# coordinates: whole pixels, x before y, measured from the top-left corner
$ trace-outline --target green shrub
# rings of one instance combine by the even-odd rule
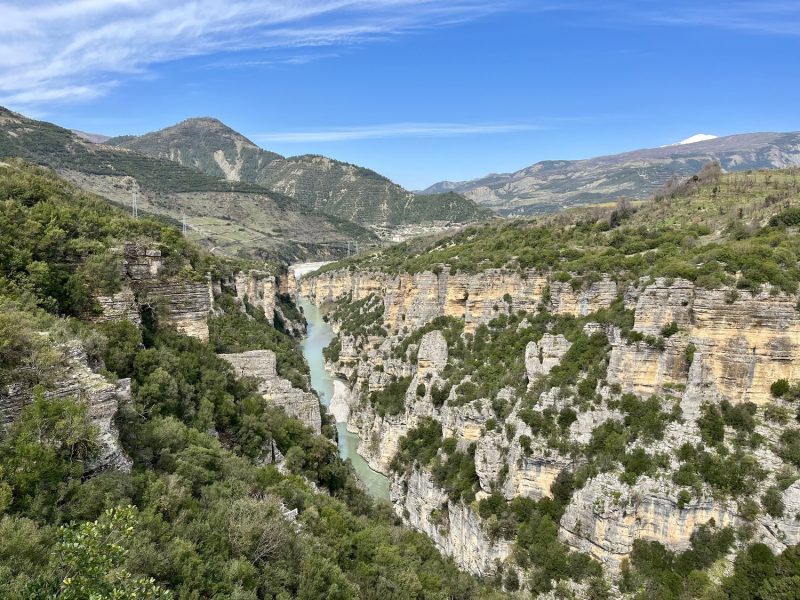
[[[773,396],[778,398],[782,397],[788,393],[791,387],[787,379],[779,379],[772,383],[770,387],[770,391]]]
[[[369,398],[370,403],[380,416],[393,415],[401,414],[405,409],[405,397],[411,382],[412,377],[408,376],[400,379],[394,379],[382,390],[370,393]]]
[[[765,491],[761,498],[762,504],[767,514],[776,518],[782,517],[784,513],[785,508],[782,494],[779,488],[772,486]]]
[[[661,328],[661,337],[668,338],[675,334],[679,332],[679,327],[677,323],[673,321]]]

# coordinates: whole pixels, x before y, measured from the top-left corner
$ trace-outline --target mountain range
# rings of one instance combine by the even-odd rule
[[[503,215],[513,216],[552,212],[567,207],[611,201],[621,196],[639,199],[649,198],[670,179],[692,176],[709,160],[717,160],[727,172],[800,166],[800,132],[785,133],[754,133],[717,137],[701,134],[674,145],[582,160],[553,160],[543,161],[513,173],[493,174],[474,180],[459,182],[442,181],[429,187],[422,194],[455,191]]]
[[[49,167],[87,191],[98,194],[128,207],[136,194],[138,209],[187,223],[188,235],[220,253],[287,261],[310,258],[333,258],[345,256],[350,247],[381,244],[377,233],[405,225],[460,224],[490,217],[492,212],[453,192],[418,197],[372,171],[319,156],[287,159],[260,148],[216,119],[190,119],[168,129],[142,136],[116,138],[65,129],[51,123],[34,120],[0,106],[0,159],[18,157],[34,164]]]
[[[315,210],[373,228],[382,228],[439,221],[461,223],[487,218],[491,212],[454,193],[443,196],[417,196],[372,170],[318,155],[306,155],[287,158],[264,149],[218,120],[211,118],[192,118],[158,131],[138,136],[125,136],[108,139],[104,144],[138,152],[148,156],[171,160],[227,181],[253,183],[294,198]]]
[[[284,261],[307,258],[344,256],[349,242],[357,241],[363,244],[380,242],[371,231],[350,222],[311,210],[292,198],[253,184],[224,181],[168,160],[154,158],[124,149],[92,143],[81,135],[47,122],[33,120],[0,107],[0,158],[19,157],[31,163],[51,168],[86,191],[100,195],[118,204],[130,207],[135,193],[139,210],[163,216],[174,221],[187,220],[188,236],[221,253]]]

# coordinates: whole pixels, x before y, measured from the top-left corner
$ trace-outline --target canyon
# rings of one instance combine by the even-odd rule
[[[667,412],[677,410],[679,416],[667,424],[660,440],[632,444],[664,456],[665,464],[658,474],[641,476],[633,483],[624,483],[614,471],[591,476],[572,496],[559,523],[559,539],[572,549],[587,554],[615,573],[631,551],[635,540],[655,541],[676,552],[689,547],[691,535],[701,525],[746,527],[752,537],[778,552],[800,541],[800,482],[781,491],[784,515],[748,514],[743,499],[722,495],[703,483],[688,500],[678,500],[682,488],[671,479],[680,466],[672,450],[701,440],[698,422],[706,406],[749,404],[759,417],[776,406],[788,411],[792,406],[769,392],[776,379],[796,380],[800,374],[800,319],[797,312],[798,296],[767,287],[758,292],[704,289],[684,279],[644,279],[620,287],[610,275],[577,289],[547,272],[491,269],[474,274],[451,274],[444,264],[441,269],[416,273],[389,273],[378,270],[329,269],[302,277],[293,293],[319,306],[330,307],[376,298],[382,310],[379,322],[387,335],[351,335],[344,323],[331,320],[342,348],[327,368],[350,382],[347,430],[357,433],[361,441],[358,450],[371,467],[392,477],[391,500],[396,512],[407,524],[427,534],[442,552],[453,557],[459,566],[477,575],[491,574],[503,563],[514,564],[513,541],[490,535],[477,510],[477,501],[498,493],[507,499],[549,497],[560,472],[574,471],[587,461],[580,455],[555,449],[522,418],[519,391],[506,385],[496,396],[462,404],[454,401],[459,381],[454,381],[444,404],[432,396],[447,384],[448,344],[440,330],[429,325],[437,319],[450,318],[463,322],[464,335],[471,335],[500,315],[547,313],[583,319],[583,336],[599,335],[608,340],[607,375],[596,387],[598,401],[580,406],[565,436],[576,444],[588,444],[598,426],[626,419],[614,398],[630,393],[643,401],[655,396]],[[440,422],[443,437],[454,437],[461,451],[473,444],[479,487],[473,502],[453,501],[425,465],[416,464],[410,472],[398,473],[391,466],[404,437],[427,418]],[[545,334],[528,345],[518,358],[524,364],[528,390],[560,363],[572,344],[562,335]],[[761,417],[755,431],[766,440],[752,455],[766,475],[758,485],[760,492],[773,485],[780,468],[788,468],[778,451],[781,428]],[[368,398],[400,378],[410,378],[400,411],[380,414]],[[634,317],[631,335],[612,324],[592,322],[592,316],[608,309],[619,297]],[[543,392],[533,410],[562,409],[574,404],[556,388]],[[508,414],[496,414],[492,399],[512,406]],[[395,351],[408,338],[413,340],[400,358]],[[413,335],[428,325],[423,336]]]

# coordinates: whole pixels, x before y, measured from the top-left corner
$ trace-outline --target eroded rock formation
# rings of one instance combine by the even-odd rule
[[[256,350],[242,353],[224,354],[218,355],[231,364],[236,375],[240,377],[251,377],[257,380],[259,393],[263,396],[266,401],[286,409],[287,414],[300,420],[316,432],[321,433],[321,418],[318,398],[313,394],[294,387],[291,383],[277,374],[275,353],[269,350]]]

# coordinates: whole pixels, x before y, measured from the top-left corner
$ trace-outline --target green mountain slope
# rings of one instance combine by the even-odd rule
[[[0,158],[18,157],[54,169],[84,189],[129,206],[136,191],[139,209],[181,220],[185,214],[191,237],[222,253],[286,260],[314,257],[342,256],[346,251],[348,240],[358,240],[363,243],[376,243],[376,238],[360,226],[309,209],[292,198],[251,183],[226,181],[167,160],[155,158],[125,149],[93,144],[68,130],[49,123],[29,119],[0,107]]]
[[[309,155],[286,158],[263,149],[216,119],[197,118],[187,120],[169,128],[139,136],[126,136],[109,139],[106,144],[129,149],[154,157],[169,159],[231,181],[255,183],[295,198],[316,210],[364,225],[384,227],[435,221],[465,223],[487,218],[491,213],[462,197],[451,196],[420,199],[388,179],[371,170],[321,156]]]

